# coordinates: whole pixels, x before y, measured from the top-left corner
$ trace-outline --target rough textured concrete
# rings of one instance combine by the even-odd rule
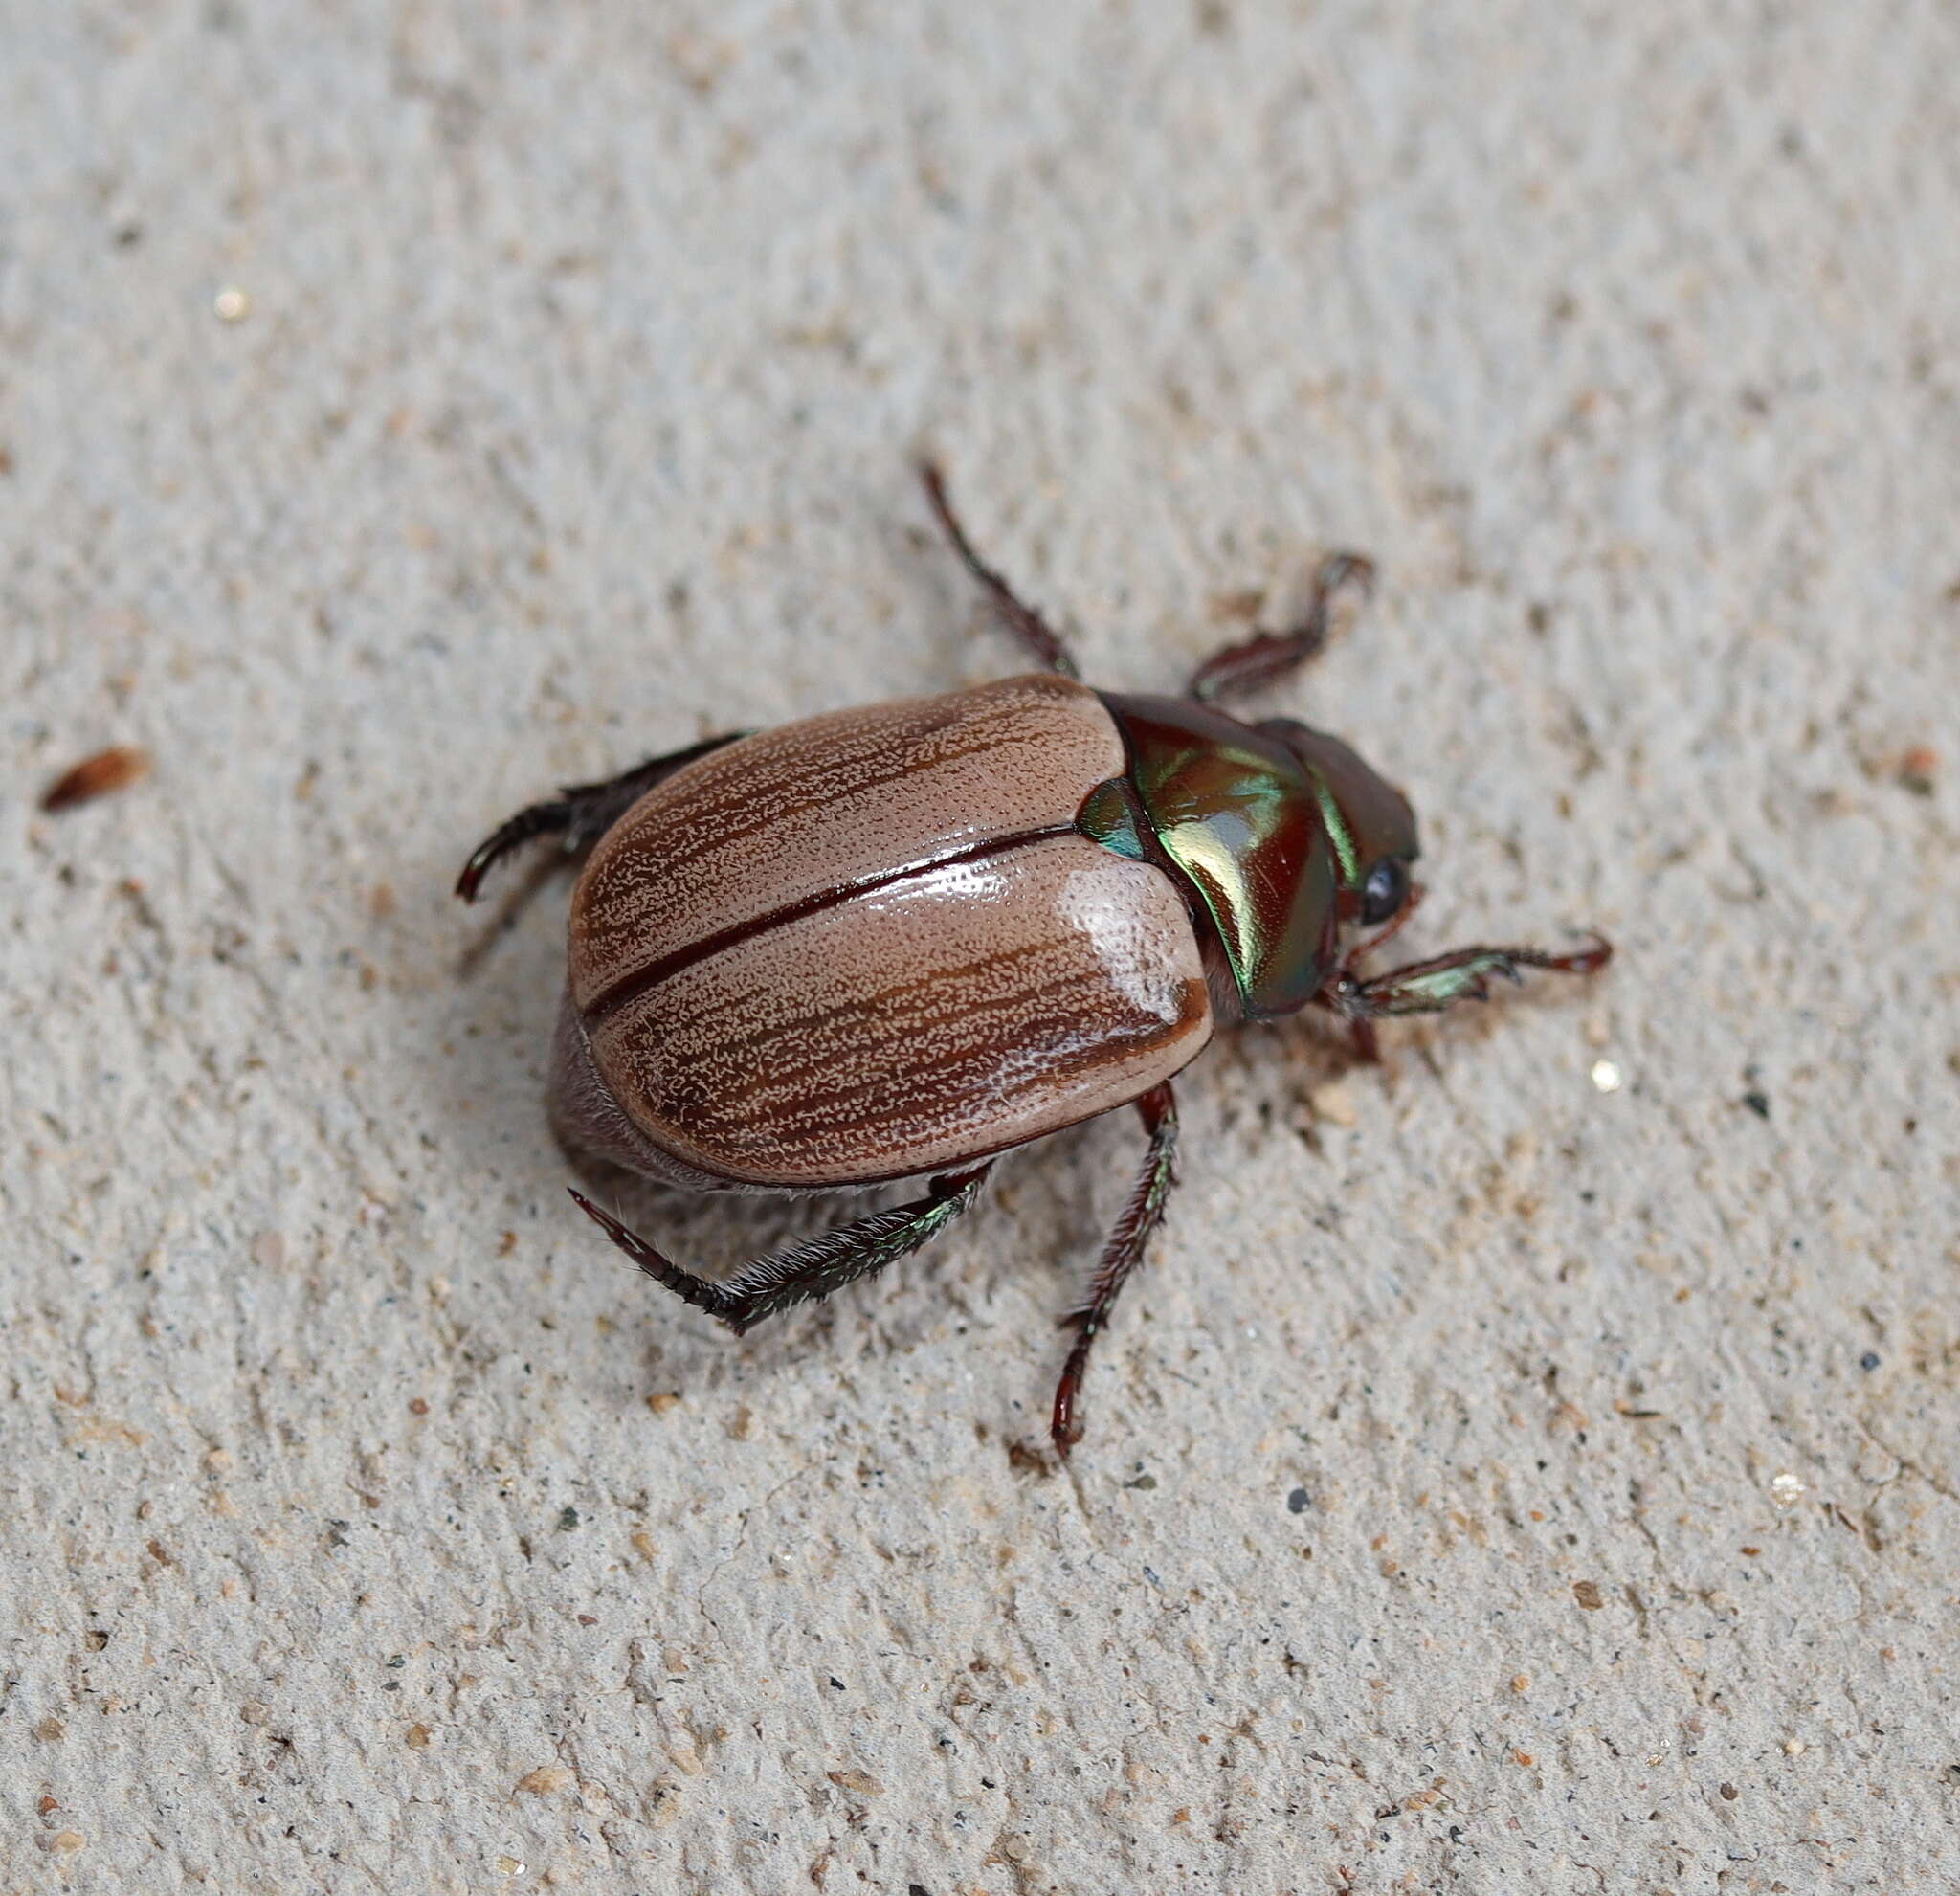
[[[874,1892],[1945,1891],[1960,1885],[1953,1663],[1960,1517],[1955,703],[1960,701],[1960,20],[1942,5],[1325,5],[52,6],[23,0],[0,33],[0,636],[4,636],[5,1209],[0,1889]],[[1135,1129],[1099,1125],[1017,1162],[993,1203],[932,1254],[741,1346],[641,1286],[569,1207],[539,1097],[561,954],[562,883],[499,926],[446,896],[460,852],[521,800],[718,728],[1000,674],[1016,662],[929,531],[907,456],[940,450],[984,544],[1070,627],[1098,680],[1162,688],[1330,544],[1372,549],[1385,580],[1367,620],[1274,704],[1348,731],[1417,798],[1434,892],[1412,946],[1608,928],[1623,957],[1592,987],[1548,982],[1475,1018],[1396,1032],[1385,1072],[1354,1072],[1311,1026],[1244,1035],[1188,1076],[1183,1193],[1089,1385],[1089,1439],[1066,1475],[1028,1465],[1060,1350],[1051,1323],[1122,1193]],[[621,1200],[687,1255],[730,1260],[839,1210],[697,1202]],[[33,806],[58,770],[114,741],[149,749],[147,781],[56,817]]]

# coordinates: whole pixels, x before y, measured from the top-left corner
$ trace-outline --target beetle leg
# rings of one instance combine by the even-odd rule
[[[1521,969],[1533,968],[1576,974],[1590,974],[1606,966],[1613,949],[1605,938],[1595,935],[1588,948],[1563,955],[1526,948],[1470,947],[1423,960],[1363,981],[1344,969],[1317,999],[1333,1011],[1357,1025],[1388,1017],[1439,1012],[1464,1000],[1487,1000],[1493,978],[1522,981]]]
[[[562,789],[557,798],[528,806],[510,818],[471,854],[456,884],[456,893],[466,902],[474,901],[486,871],[501,858],[533,839],[549,835],[561,836],[564,854],[574,855],[597,840],[647,791],[686,765],[749,733],[737,732],[720,735],[643,764],[610,780]]]
[[[800,1303],[819,1300],[853,1281],[875,1273],[927,1242],[973,1203],[993,1163],[933,1178],[926,1197],[882,1211],[796,1246],[752,1260],[731,1278],[717,1282],[700,1277],[672,1262],[650,1243],[573,1189],[572,1198],[645,1273],[689,1304],[719,1319],[739,1335],[761,1320]]]
[[[924,462],[920,470],[929,502],[936,516],[970,574],[985,588],[997,611],[1045,668],[1071,679],[1080,679],[1080,670],[1065,645],[1037,612],[1019,598],[1002,575],[982,561],[967,537],[950,505],[941,470],[932,462]]]
[[[1147,1156],[1105,1246],[1081,1304],[1063,1320],[1077,1334],[1056,1389],[1050,1430],[1058,1453],[1065,1458],[1083,1433],[1076,1415],[1077,1400],[1092,1346],[1105,1325],[1118,1295],[1143,1258],[1148,1239],[1162,1219],[1174,1174],[1177,1121],[1172,1088],[1166,1082],[1134,1102],[1150,1139]]]
[[[1405,927],[1424,899],[1426,890],[1420,882],[1412,882],[1403,907],[1371,937],[1356,946],[1346,957],[1337,979],[1351,978],[1351,969],[1372,954]],[[1349,1017],[1348,1026],[1355,1060],[1365,1064],[1379,1064],[1381,1060],[1379,1040],[1372,1019],[1365,1017]]]
[[[1366,595],[1372,591],[1375,569],[1371,561],[1359,554],[1341,552],[1326,555],[1318,569],[1305,613],[1296,628],[1282,633],[1261,633],[1219,651],[1198,667],[1187,687],[1191,696],[1206,703],[1231,693],[1266,684],[1310,659],[1324,648],[1330,630],[1334,602],[1342,590],[1352,583]]]

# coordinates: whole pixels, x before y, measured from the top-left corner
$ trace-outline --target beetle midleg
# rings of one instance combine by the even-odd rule
[[[1488,999],[1493,978],[1521,981],[1521,969],[1532,968],[1575,974],[1590,974],[1604,967],[1613,955],[1610,943],[1596,934],[1589,947],[1564,955],[1528,948],[1473,946],[1419,961],[1363,981],[1345,970],[1317,997],[1321,1004],[1353,1022],[1442,1011],[1461,1001]]]
[[[646,762],[610,780],[563,788],[557,798],[529,806],[513,815],[471,854],[456,884],[456,893],[466,902],[474,901],[486,871],[506,854],[540,836],[560,835],[564,853],[572,855],[591,845],[649,790],[688,764],[746,735],[746,731],[717,735],[680,750]]]
[[[1366,595],[1372,588],[1375,570],[1372,562],[1358,553],[1339,552],[1327,555],[1318,569],[1305,612],[1294,629],[1278,633],[1261,633],[1217,652],[1196,668],[1188,687],[1190,696],[1208,703],[1226,694],[1265,684],[1304,663],[1324,648],[1330,630],[1334,603],[1342,590],[1352,583]]]
[[[700,1277],[674,1263],[642,1238],[573,1189],[569,1195],[645,1273],[689,1304],[718,1318],[739,1335],[759,1321],[799,1303],[820,1300],[847,1283],[875,1273],[924,1244],[972,1204],[993,1163],[990,1161],[932,1179],[926,1197],[882,1211],[801,1244],[753,1260],[729,1279],[717,1282]]]
[[[1050,1432],[1058,1452],[1066,1457],[1083,1431],[1074,1412],[1091,1348],[1107,1322],[1112,1307],[1125,1283],[1142,1260],[1148,1239],[1162,1219],[1174,1176],[1177,1121],[1172,1086],[1165,1082],[1134,1101],[1149,1138],[1148,1154],[1107,1241],[1082,1303],[1063,1321],[1076,1330],[1076,1338],[1056,1389]]]
[[[1020,599],[1004,577],[977,555],[952,509],[940,469],[929,461],[919,469],[933,511],[970,574],[985,588],[998,612],[1044,667],[1071,679],[1080,679],[1080,672],[1062,639],[1054,632],[1038,613]]]

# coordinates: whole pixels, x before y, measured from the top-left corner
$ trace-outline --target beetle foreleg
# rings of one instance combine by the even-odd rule
[[[1071,679],[1080,679],[1080,671],[1065,644],[1036,610],[1021,600],[1004,577],[978,556],[952,509],[940,469],[929,461],[919,469],[933,511],[968,570],[987,591],[997,611],[1045,668]]]
[[[1208,703],[1227,694],[1265,684],[1304,663],[1324,648],[1330,630],[1334,602],[1342,590],[1352,583],[1366,595],[1372,591],[1375,569],[1371,561],[1359,554],[1343,552],[1326,555],[1318,569],[1305,613],[1295,629],[1280,633],[1261,633],[1219,651],[1198,667],[1188,686],[1190,696]]]
[[[1074,1411],[1092,1345],[1104,1327],[1117,1297],[1143,1258],[1148,1239],[1162,1219],[1174,1176],[1177,1121],[1172,1088],[1166,1082],[1134,1102],[1149,1136],[1148,1154],[1106,1243],[1083,1301],[1063,1322],[1076,1330],[1076,1338],[1056,1389],[1050,1432],[1058,1453],[1065,1458],[1083,1433]]]
[[[752,1260],[731,1278],[719,1282],[703,1279],[676,1264],[632,1230],[573,1189],[569,1195],[644,1272],[690,1305],[718,1318],[739,1335],[763,1319],[800,1303],[819,1300],[857,1279],[871,1275],[929,1241],[973,1202],[993,1163],[933,1179],[926,1197],[875,1214],[797,1246]]]
[[[565,854],[576,854],[597,840],[643,793],[681,768],[748,733],[735,732],[713,737],[676,752],[651,760],[612,779],[562,789],[557,798],[526,807],[503,824],[471,854],[457,881],[455,893],[466,902],[474,901],[487,869],[506,855],[541,836],[560,836]]]
[[[1463,1000],[1487,1000],[1494,978],[1522,981],[1521,969],[1532,968],[1575,974],[1590,974],[1604,967],[1613,955],[1610,943],[1595,934],[1590,948],[1559,955],[1528,948],[1470,947],[1439,955],[1364,980],[1344,970],[1323,993],[1322,1003],[1353,1023],[1365,1023],[1384,1018],[1442,1011]]]

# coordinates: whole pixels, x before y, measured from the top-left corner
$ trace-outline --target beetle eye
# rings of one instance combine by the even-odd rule
[[[1363,891],[1361,920],[1365,926],[1374,926],[1388,921],[1402,908],[1408,897],[1410,884],[1408,864],[1398,857],[1380,861],[1370,873]]]

